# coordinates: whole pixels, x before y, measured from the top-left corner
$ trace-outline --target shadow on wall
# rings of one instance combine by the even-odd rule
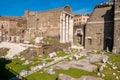
[[[108,10],[102,17],[104,17],[104,22],[105,20],[104,25],[104,50],[108,50],[108,51],[112,52],[113,46],[114,42],[113,44],[114,34],[114,7],[110,7],[112,8]]]

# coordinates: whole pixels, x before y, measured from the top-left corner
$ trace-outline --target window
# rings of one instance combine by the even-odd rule
[[[23,33],[26,31],[22,30],[22,34]]]
[[[102,34],[100,33],[96,33],[96,38],[97,44],[98,46],[102,44]]]
[[[2,23],[1,28],[4,28],[4,24],[3,25]]]
[[[88,39],[88,44],[91,45],[92,45],[92,39]]]
[[[82,19],[85,20],[85,18]]]

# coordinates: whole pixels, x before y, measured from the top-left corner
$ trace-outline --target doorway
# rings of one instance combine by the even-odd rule
[[[82,41],[83,33],[81,29],[77,30],[77,42],[81,45],[82,45]]]
[[[105,45],[105,50],[112,52],[113,44],[112,38],[111,37],[107,37],[105,40],[106,44]]]

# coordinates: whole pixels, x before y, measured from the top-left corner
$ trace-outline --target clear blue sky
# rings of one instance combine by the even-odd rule
[[[65,6],[66,5],[68,5],[72,7],[73,13],[78,14],[91,13],[95,6],[96,5],[107,1],[109,0],[0,0],[0,16],[22,16],[24,15],[24,11],[26,10],[35,11],[42,11],[49,10],[57,8],[61,8]]]

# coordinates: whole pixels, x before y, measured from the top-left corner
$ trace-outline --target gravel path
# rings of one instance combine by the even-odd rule
[[[28,48],[26,47],[24,47],[19,44],[15,43],[6,42],[2,42],[1,44],[0,42],[0,48],[9,48],[10,49],[5,57],[11,59],[16,55],[19,55],[19,53]]]
[[[62,80],[103,80],[103,79],[99,77],[89,76],[83,76],[79,78],[74,78],[70,76],[63,74],[59,74],[59,78]]]
[[[70,68],[75,68],[84,70],[90,72],[92,72],[97,69],[97,66],[93,64],[90,63],[92,63],[101,61],[103,58],[106,59],[108,59],[108,56],[99,54],[89,54],[88,56],[84,58],[77,61],[76,60],[68,61],[64,61],[59,63],[52,66],[51,67],[51,68],[55,68],[59,69],[68,70]]]

